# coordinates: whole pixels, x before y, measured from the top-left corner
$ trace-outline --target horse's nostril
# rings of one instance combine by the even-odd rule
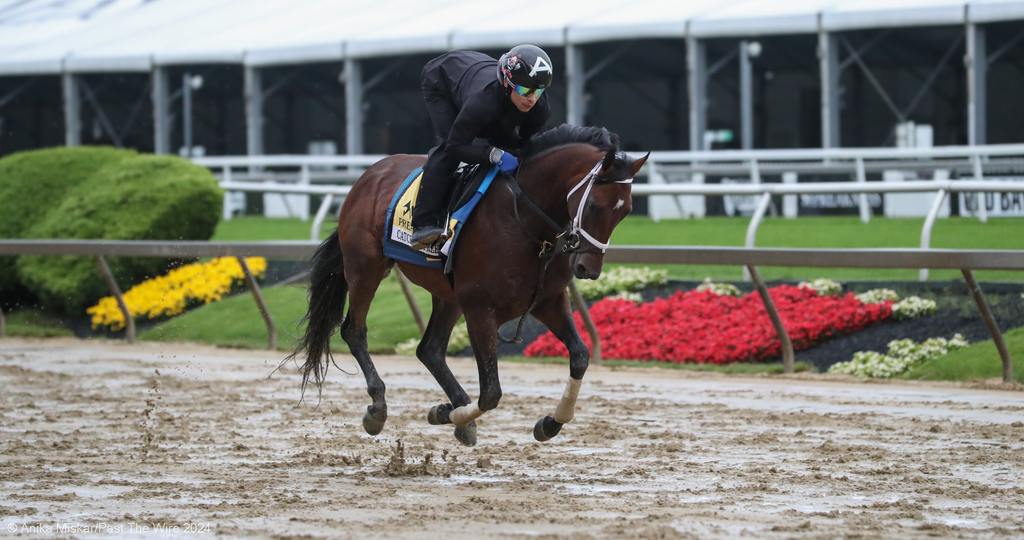
[[[582,277],[587,275],[587,271],[586,267],[582,264],[577,264],[576,267],[575,271],[575,275],[578,277]]]

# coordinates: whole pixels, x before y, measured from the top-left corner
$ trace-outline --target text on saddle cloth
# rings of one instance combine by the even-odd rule
[[[422,179],[422,168],[417,168],[410,173],[398,188],[386,212],[383,246],[385,256],[396,260],[433,268],[445,268],[446,272],[450,270],[450,265],[445,265],[444,257],[452,258],[452,251],[457,243],[460,231],[492,183],[498,171],[497,167],[492,167],[471,193],[459,196],[460,206],[449,215],[447,226],[450,233],[446,242],[439,249],[435,244],[419,251],[412,248],[410,239],[413,231],[412,218]]]

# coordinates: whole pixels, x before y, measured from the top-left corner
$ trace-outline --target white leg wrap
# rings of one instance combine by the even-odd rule
[[[453,409],[450,414],[450,420],[457,426],[463,426],[483,415],[483,412],[479,408],[476,402]]]
[[[562,397],[555,410],[553,417],[555,421],[565,424],[570,422],[574,417],[574,411],[582,381],[570,377],[567,383]]]

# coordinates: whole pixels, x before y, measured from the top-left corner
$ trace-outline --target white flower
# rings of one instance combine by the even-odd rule
[[[887,354],[870,351],[856,352],[850,361],[837,363],[830,367],[829,373],[845,373],[863,377],[890,378],[899,375],[928,360],[944,356],[951,351],[964,348],[970,343],[959,333],[948,340],[943,338],[930,338],[919,344],[910,339],[902,339],[889,342]]]
[[[820,296],[832,296],[840,294],[842,291],[842,284],[838,282],[824,278],[819,278],[811,282],[800,282],[797,287],[812,289]]]
[[[893,317],[898,320],[922,317],[923,316],[934,314],[937,308],[935,301],[914,296],[912,296],[896,303],[892,307]]]
[[[696,290],[700,292],[709,291],[719,296],[740,296],[740,290],[735,286],[728,283],[718,283],[712,282],[710,277],[705,277],[701,285],[698,286]]]
[[[668,274],[667,270],[660,269],[621,267],[616,267],[602,273],[597,280],[577,280],[576,285],[582,296],[589,300],[595,300],[614,293],[640,290],[651,285],[658,285],[666,283]]]
[[[857,300],[865,304],[878,304],[887,301],[897,302],[899,298],[898,294],[892,289],[873,289],[863,293],[856,295]]]

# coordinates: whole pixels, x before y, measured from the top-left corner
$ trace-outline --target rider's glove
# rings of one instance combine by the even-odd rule
[[[497,163],[499,170],[504,173],[508,173],[513,171],[518,168],[519,162],[516,156],[508,152],[503,152]]]

